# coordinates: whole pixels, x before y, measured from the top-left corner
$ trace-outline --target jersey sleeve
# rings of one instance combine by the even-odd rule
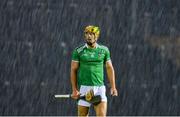
[[[75,61],[79,62],[79,55],[76,49],[75,49],[72,54],[72,60]]]
[[[105,52],[105,62],[110,60],[111,59],[110,56],[110,52],[108,48],[107,48]]]

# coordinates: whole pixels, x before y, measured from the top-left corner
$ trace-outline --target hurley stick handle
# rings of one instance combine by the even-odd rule
[[[71,96],[71,94],[64,94],[60,95],[54,95],[55,98],[70,98]]]

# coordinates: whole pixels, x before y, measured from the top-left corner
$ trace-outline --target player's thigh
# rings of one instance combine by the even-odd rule
[[[95,106],[94,105],[95,112],[96,110],[96,116],[106,116],[107,110],[107,102],[102,101],[102,102]]]
[[[78,116],[87,116],[89,112],[89,107],[78,105]]]

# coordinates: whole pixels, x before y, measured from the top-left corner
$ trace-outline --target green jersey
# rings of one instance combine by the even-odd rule
[[[72,61],[79,62],[78,77],[77,75],[78,86],[84,85],[89,86],[99,86],[104,85],[104,65],[106,61],[110,60],[110,54],[109,49],[105,46],[96,44],[96,48],[88,48],[87,44],[84,45],[79,47],[74,50],[72,56]]]

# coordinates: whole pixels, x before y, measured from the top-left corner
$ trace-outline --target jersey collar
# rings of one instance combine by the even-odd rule
[[[96,42],[96,48],[95,46],[96,50],[99,46],[98,42],[97,44]],[[89,45],[85,44],[85,45],[86,48],[91,48],[87,46]]]

